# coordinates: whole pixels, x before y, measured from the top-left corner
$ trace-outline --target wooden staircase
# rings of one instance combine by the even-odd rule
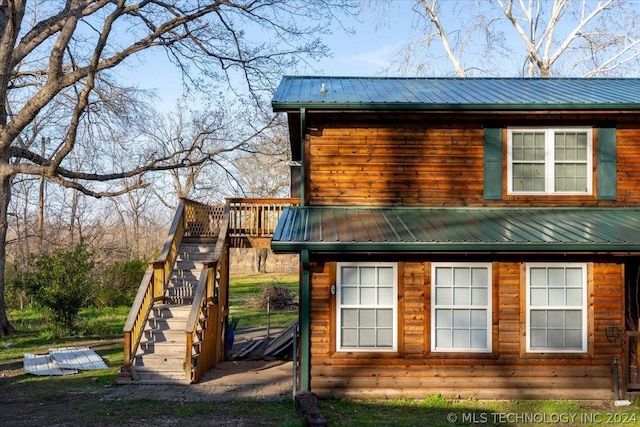
[[[226,334],[229,318],[229,247],[252,247],[254,239],[267,239],[271,236],[285,207],[298,204],[300,199],[227,199],[226,205],[206,205],[189,199],[181,199],[160,254],[155,261],[150,262],[139,287],[124,327],[124,360],[117,383],[197,383],[206,372],[226,357]]]
[[[216,244],[216,238],[183,238],[177,252],[176,262],[165,291],[166,303],[154,305],[150,312],[131,370],[136,380],[145,384],[190,383],[192,378],[187,376],[186,363],[187,339],[186,330],[187,322],[191,309],[194,291],[197,286],[202,270],[202,262],[211,258]],[[196,340],[192,346],[192,358],[198,358],[200,342]]]

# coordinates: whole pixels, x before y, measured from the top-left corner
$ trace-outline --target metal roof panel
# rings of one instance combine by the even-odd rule
[[[420,78],[301,76],[284,76],[274,95],[272,104],[275,111],[285,111],[299,108],[330,109],[334,108],[351,109],[371,109],[394,108],[419,109],[631,109],[640,109],[640,79],[636,78]],[[323,84],[327,92],[320,91]]]
[[[627,251],[640,252],[640,208],[468,208],[409,208],[329,207],[308,206],[286,208],[272,240],[272,249],[277,252],[295,252],[300,250],[329,251],[546,251],[552,252],[575,251]]]

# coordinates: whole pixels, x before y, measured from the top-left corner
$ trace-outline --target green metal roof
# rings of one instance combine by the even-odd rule
[[[297,252],[303,250],[326,252],[364,251],[369,252],[415,252],[419,251],[440,252],[589,252],[640,252],[640,208],[404,208],[326,207],[289,207],[284,211],[270,245],[275,252]]]
[[[289,111],[300,108],[321,109],[400,109],[423,110],[454,109],[465,110],[524,110],[547,109],[557,110],[640,109],[640,79],[633,78],[401,78],[298,76],[284,76],[274,95],[272,102],[274,111]]]

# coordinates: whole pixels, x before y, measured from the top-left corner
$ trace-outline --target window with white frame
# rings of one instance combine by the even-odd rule
[[[342,351],[395,351],[397,347],[397,268],[395,263],[338,263],[337,270],[337,350]]]
[[[547,264],[531,263],[526,266],[526,293],[527,311],[526,315],[527,329],[527,351],[534,352],[587,352],[587,266],[583,263]]]
[[[491,264],[479,263],[432,263],[431,346],[433,351],[458,352],[491,352],[491,303],[492,299]]]
[[[592,134],[591,129],[561,128],[537,128],[530,129],[510,128],[508,134],[508,194],[591,194],[592,188]]]

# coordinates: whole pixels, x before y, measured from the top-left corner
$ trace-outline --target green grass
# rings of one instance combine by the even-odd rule
[[[81,312],[79,336],[55,338],[48,332],[41,313],[33,309],[10,311],[9,316],[20,334],[0,340],[11,346],[0,346],[0,398],[4,405],[0,415],[0,425],[27,425],[16,423],[14,413],[19,413],[33,424],[122,425],[145,423],[169,425],[205,425],[222,418],[230,425],[251,422],[257,425],[288,427],[305,425],[295,413],[292,400],[273,402],[247,401],[215,402],[186,402],[169,404],[165,401],[141,400],[115,402],[99,399],[100,389],[112,383],[117,376],[123,357],[122,330],[129,308],[121,307],[110,309],[86,309]],[[615,407],[611,401],[592,402],[543,400],[531,401],[487,401],[446,399],[437,394],[420,400],[404,399],[377,400],[369,399],[332,399],[319,401],[319,407],[330,426],[469,426],[474,425],[503,426],[524,425],[528,426],[549,425],[640,425],[640,403],[634,402],[630,407]],[[20,370],[23,353],[43,354],[51,347],[78,346],[89,345],[100,354],[108,365],[108,369],[60,377],[37,377],[20,372],[8,377],[3,372]],[[266,313],[262,310],[244,308],[245,301],[274,283],[287,287],[297,294],[298,275],[252,275],[232,275],[230,296],[231,316],[237,316],[241,327],[266,325]],[[296,311],[274,314],[270,324],[286,326],[298,316]],[[546,422],[529,422],[532,418]]]
[[[230,276],[230,286],[229,301],[230,317],[237,320],[239,328],[267,326],[267,309],[248,308],[247,306],[251,299],[259,295],[265,287],[276,286],[286,287],[297,296],[298,292],[298,275],[294,273],[292,274],[272,273],[260,274],[239,274]],[[297,310],[292,310],[288,311],[270,311],[270,325],[273,327],[286,327],[292,324],[297,318]]]

